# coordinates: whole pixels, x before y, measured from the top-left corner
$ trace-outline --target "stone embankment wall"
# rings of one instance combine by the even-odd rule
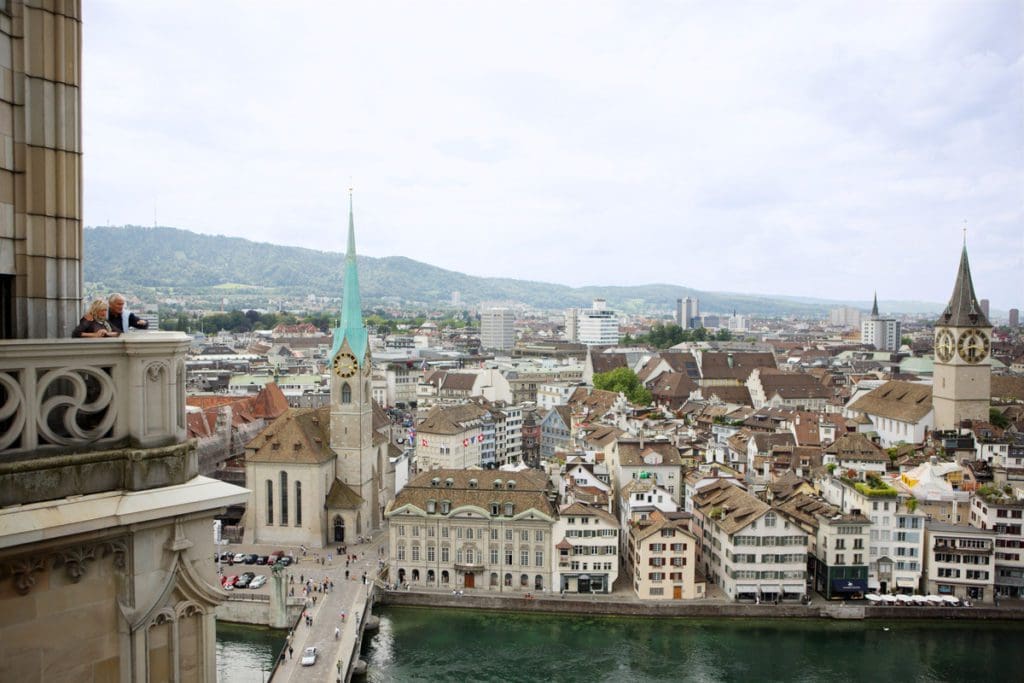
[[[1016,619],[1024,617],[1024,610],[984,607],[919,607],[909,606],[879,607],[860,605],[847,606],[842,603],[817,600],[810,605],[790,604],[776,605],[768,604],[693,602],[664,602],[614,601],[603,599],[546,598],[526,600],[521,597],[507,597],[467,595],[461,597],[437,593],[418,593],[407,591],[384,591],[378,601],[384,605],[435,607],[525,612],[658,617],[731,618],[784,618],[881,619]]]
[[[271,600],[239,599],[232,596],[216,607],[216,616],[218,621],[255,625],[268,626],[272,625]],[[302,604],[291,604],[287,606],[288,614],[288,623],[294,623],[302,612]],[[257,596],[262,598],[267,596]]]

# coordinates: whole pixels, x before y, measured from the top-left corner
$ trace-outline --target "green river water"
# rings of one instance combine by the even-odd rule
[[[560,616],[391,607],[380,610],[381,630],[363,644],[371,683],[399,681],[593,682],[670,681],[874,681],[984,681],[991,682],[1024,680],[1024,623],[972,621],[868,621],[705,619],[660,619]],[[222,683],[259,680],[258,664],[249,663],[254,637],[235,642],[250,629],[232,626],[232,634],[218,633],[219,647],[227,659],[217,661]],[[273,639],[265,653],[255,658],[269,664],[279,641]]]

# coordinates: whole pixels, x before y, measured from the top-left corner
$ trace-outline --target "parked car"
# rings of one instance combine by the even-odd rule
[[[232,558],[234,563],[243,563],[245,559],[246,555],[243,553],[237,553]]]
[[[256,562],[257,565],[264,565],[268,564],[268,556],[264,555],[261,555],[257,557]]]
[[[271,553],[268,557],[267,565],[268,564],[272,565],[277,563],[280,558],[284,555],[284,551],[278,550]]]
[[[263,586],[267,581],[266,575],[257,575],[249,584],[249,589],[257,589]]]
[[[291,555],[284,555],[277,561],[281,564],[286,567],[290,566],[293,563],[294,559]]]
[[[238,579],[235,584],[235,588],[245,588],[249,587],[250,583],[255,577],[255,572],[244,572]]]
[[[318,651],[316,647],[307,647],[304,651],[301,660],[301,666],[312,666],[316,663],[318,655]]]
[[[229,589],[233,588],[239,579],[238,575],[230,575],[222,578],[222,584],[225,589]]]
[[[258,556],[257,554],[248,554],[244,559],[244,563],[248,565],[255,564],[257,560]]]
[[[229,552],[225,552],[220,555],[220,562],[228,562],[233,560],[234,554]]]

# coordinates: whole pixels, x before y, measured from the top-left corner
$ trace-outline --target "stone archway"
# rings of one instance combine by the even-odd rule
[[[339,515],[335,515],[333,519],[333,543],[345,543],[345,526],[343,518]]]

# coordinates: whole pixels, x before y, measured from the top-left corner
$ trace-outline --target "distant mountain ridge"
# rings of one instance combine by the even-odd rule
[[[243,238],[207,235],[169,227],[87,227],[84,231],[84,280],[88,291],[129,291],[140,296],[171,297],[224,297],[240,306],[271,297],[341,297],[344,254],[249,241]],[[450,305],[452,291],[460,292],[462,305],[473,306],[483,301],[516,301],[541,309],[588,308],[594,298],[605,298],[612,308],[629,311],[672,309],[677,298],[699,297],[702,311],[732,312],[747,315],[823,315],[833,306],[850,305],[867,310],[871,304],[808,299],[803,297],[763,296],[701,291],[676,285],[598,286],[577,287],[505,278],[474,277],[398,256],[376,258],[359,255],[358,259],[361,294],[366,308],[392,303],[433,307]],[[939,312],[941,305],[917,302],[891,302],[883,308],[911,312]],[[907,308],[895,308],[892,303],[904,303]]]

